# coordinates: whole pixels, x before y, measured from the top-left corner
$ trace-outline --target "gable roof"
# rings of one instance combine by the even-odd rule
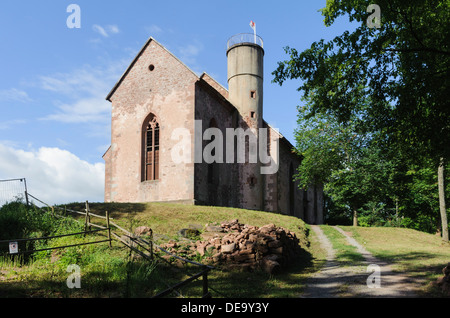
[[[226,95],[229,92],[225,89],[221,85],[219,89],[223,91],[220,91],[219,91],[215,84],[220,85],[219,83],[215,81],[212,77],[208,76],[204,76],[208,74],[204,73],[200,77],[196,84],[198,84],[202,87],[206,89],[206,91],[213,95],[220,103],[222,106],[226,108],[229,112],[237,111],[237,109],[228,99]],[[225,94],[224,94],[223,90],[225,90]]]
[[[228,89],[227,89],[206,72],[203,72],[201,76],[200,75],[200,79],[202,79],[205,81],[216,90],[224,97],[227,99],[228,99]]]
[[[114,86],[111,91],[110,91],[105,99],[111,102],[110,97],[111,99],[111,97],[127,75],[134,65],[138,59],[149,45],[152,41],[157,44],[184,66],[187,69],[197,78],[199,78],[199,76],[187,66],[179,59],[166,48],[152,37],[150,37],[143,46],[135,57],[131,63]]]

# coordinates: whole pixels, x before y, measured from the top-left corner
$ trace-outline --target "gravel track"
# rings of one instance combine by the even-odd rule
[[[364,265],[347,266],[341,266],[336,259],[335,252],[331,243],[318,225],[312,225],[311,228],[317,236],[320,243],[327,253],[326,262],[323,268],[309,279],[305,290],[301,297],[308,298],[358,297],[362,298],[373,297],[400,298],[410,297],[416,297],[412,282],[402,273],[392,271],[391,265],[376,258],[355,240],[339,227],[334,227],[345,236],[350,244],[356,247],[358,252],[363,256],[365,260]],[[379,272],[379,280],[372,278]],[[376,265],[375,267],[368,265]]]

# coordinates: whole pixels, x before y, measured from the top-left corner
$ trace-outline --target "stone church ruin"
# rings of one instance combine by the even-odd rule
[[[293,178],[296,168],[302,160],[293,150],[293,145],[263,119],[263,71],[264,51],[262,39],[258,36],[241,34],[230,38],[227,45],[228,90],[205,72],[199,76],[151,36],[107,96],[112,108],[111,129],[111,145],[103,156],[105,163],[105,202],[180,202],[192,204],[232,207],[281,213],[298,217],[309,223],[323,224],[323,191],[321,185],[312,185],[307,189],[299,189]],[[219,140],[220,136],[227,136],[227,129],[241,130],[246,133],[244,145],[246,155],[244,161],[238,159],[238,140]],[[182,146],[184,160],[174,160],[174,153],[179,152],[180,139],[174,138],[174,132],[178,129],[188,133],[188,140]],[[219,158],[218,153],[229,160],[205,160],[205,153],[212,159]],[[258,151],[258,160],[251,160],[252,151]],[[257,140],[258,150],[252,145],[251,140]],[[270,165],[277,169],[267,170]],[[207,138],[197,138],[206,134]],[[261,173],[265,169],[270,173]],[[260,160],[265,157],[271,160]]]

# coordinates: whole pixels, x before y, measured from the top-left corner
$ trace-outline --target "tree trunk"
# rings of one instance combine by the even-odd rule
[[[353,211],[353,226],[358,226],[358,222],[357,211],[355,208]]]
[[[439,200],[440,212],[442,227],[442,240],[448,242],[449,240],[448,225],[446,208],[445,199],[444,176],[444,158],[440,158],[440,163],[438,169],[438,180]]]

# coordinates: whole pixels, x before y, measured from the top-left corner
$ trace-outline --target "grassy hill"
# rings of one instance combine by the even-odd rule
[[[90,203],[89,206],[91,212],[103,215],[108,211],[117,224],[131,231],[135,228],[142,225],[149,226],[157,235],[164,235],[168,237],[177,237],[178,231],[191,225],[203,226],[206,224],[218,223],[238,219],[240,223],[261,226],[272,223],[290,230],[296,233],[302,242],[307,243],[306,233],[307,229],[306,224],[300,219],[281,214],[233,208],[205,206],[195,206],[182,204],[170,203]],[[85,203],[73,203],[65,206],[74,210],[84,211]]]
[[[341,226],[345,231],[351,232],[353,237],[377,258],[385,260],[393,264],[395,270],[406,273],[411,279],[420,283],[422,287],[421,292],[433,295],[435,291],[430,283],[436,281],[437,277],[442,277],[442,270],[450,261],[450,244],[442,241],[441,237],[411,229],[387,227],[363,227]]]
[[[151,264],[145,260],[132,258],[128,248],[114,240],[112,249],[105,243],[36,253],[32,262],[25,264],[0,259],[1,272],[0,277],[0,297],[149,297],[173,284],[185,279],[199,269],[187,268],[172,270],[160,263]],[[294,297],[299,294],[302,288],[302,281],[321,263],[312,257],[307,227],[302,220],[284,215],[264,212],[230,208],[161,203],[142,204],[136,203],[89,203],[91,213],[103,215],[108,211],[116,224],[131,232],[136,228],[143,225],[151,227],[155,236],[161,240],[178,239],[178,230],[192,226],[202,227],[206,224],[215,224],[236,219],[241,223],[257,226],[275,224],[296,233],[305,252],[299,261],[294,263],[283,273],[275,277],[260,271],[252,273],[242,272],[213,270],[208,277],[213,297]],[[68,264],[77,264],[81,267],[82,289],[68,289],[66,285],[68,274],[66,270]],[[182,296],[200,297],[203,281],[199,280],[180,291]],[[97,238],[69,237],[48,241],[49,246],[67,245]],[[86,203],[72,203],[63,206],[68,209],[83,211]],[[81,222],[85,216],[76,216]],[[95,223],[97,219],[92,217],[91,221]]]
[[[10,260],[0,257],[0,297],[149,297],[173,284],[185,279],[197,270],[189,267],[171,269],[159,263],[151,263],[145,260],[133,257],[125,246],[115,241],[111,249],[106,243],[35,253],[31,261],[24,263],[18,259]],[[238,219],[240,223],[259,226],[273,223],[296,233],[304,252],[299,259],[280,274],[270,275],[263,272],[241,272],[214,270],[210,272],[208,279],[213,297],[298,297],[302,292],[306,279],[325,262],[325,253],[309,230],[309,226],[299,219],[281,214],[230,208],[161,203],[142,204],[138,203],[89,203],[91,213],[104,215],[107,210],[115,223],[131,232],[139,226],[146,225],[153,229],[154,235],[161,240],[178,239],[178,230],[192,226],[196,227]],[[394,264],[396,269],[405,272],[413,278],[421,281],[425,295],[438,296],[429,284],[442,274],[442,269],[450,260],[450,245],[444,243],[436,236],[408,229],[380,227],[366,228],[341,226],[345,231],[349,232],[376,257],[388,260]],[[78,264],[81,269],[82,289],[69,289],[66,284],[69,273],[65,270],[69,264]],[[202,281],[198,280],[172,297],[200,297],[202,289]],[[58,246],[99,239],[95,237],[87,237],[79,236],[51,240],[45,244],[52,246]],[[72,203],[65,206],[69,209],[83,211],[86,203]],[[332,237],[341,244],[346,244],[342,238]]]

